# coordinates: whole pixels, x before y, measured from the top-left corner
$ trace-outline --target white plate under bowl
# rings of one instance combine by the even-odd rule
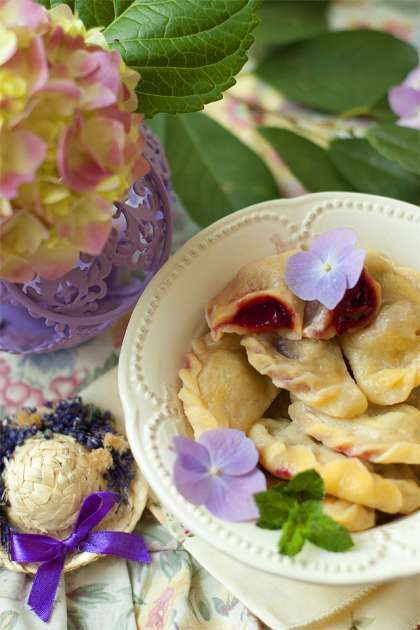
[[[204,508],[191,505],[178,493],[172,480],[173,454],[169,447],[173,436],[183,430],[176,395],[179,385],[177,374],[192,339],[204,330],[204,308],[207,301],[223,288],[243,264],[274,253],[285,246],[305,243],[318,233],[339,226],[351,227],[357,232],[360,245],[381,250],[403,265],[408,265],[420,270],[420,209],[412,205],[376,196],[341,193],[320,193],[258,204],[228,216],[196,235],[168,261],[148,286],[134,311],[124,340],[119,367],[119,387],[126,417],[128,439],[137,462],[162,504],[193,532],[226,553],[256,568],[286,577],[325,584],[361,584],[420,573],[420,512],[392,523],[354,536],[355,547],[344,553],[328,552],[309,544],[294,558],[278,555],[277,550],[278,532],[259,529],[252,523],[235,524],[217,519]]]

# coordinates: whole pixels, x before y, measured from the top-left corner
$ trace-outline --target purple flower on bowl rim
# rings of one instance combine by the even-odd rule
[[[254,494],[266,490],[266,480],[264,474],[256,467],[258,462],[258,452],[252,441],[241,431],[234,429],[215,429],[203,433],[197,441],[179,436],[173,439],[177,457],[174,467],[174,481],[178,491],[190,502],[196,505],[203,505],[214,515],[227,521],[246,521],[258,518],[258,510],[253,497]]]
[[[346,291],[356,285],[361,275],[366,254],[364,250],[355,247],[357,237],[354,231],[348,228],[337,228],[323,234],[316,239],[308,251],[300,252],[290,257],[286,266],[285,277],[286,284],[293,293],[303,300],[308,301],[317,300],[329,310],[334,309],[343,298]]]
[[[389,103],[391,108],[399,117],[397,124],[401,126],[410,127],[416,129],[420,129],[420,66],[410,72],[402,84],[393,87],[389,90],[388,97]]]

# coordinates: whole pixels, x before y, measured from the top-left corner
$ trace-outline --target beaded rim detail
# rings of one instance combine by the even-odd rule
[[[390,229],[400,229],[409,243],[419,242],[420,238],[420,210],[410,204],[375,196],[355,193],[319,193],[291,199],[261,203],[238,212],[219,221],[194,237],[167,263],[152,281],[132,316],[123,345],[119,368],[120,393],[125,410],[128,438],[134,454],[150,484],[164,504],[191,530],[226,553],[257,568],[287,577],[327,584],[360,584],[413,574],[419,571],[418,560],[414,561],[414,550],[419,553],[420,512],[395,522],[355,535],[356,549],[345,554],[335,554],[309,548],[293,559],[276,554],[275,538],[251,524],[233,524],[221,521],[211,515],[203,508],[190,504],[176,491],[168,468],[167,454],[162,445],[162,437],[167,423],[172,424],[181,420],[174,391],[175,378],[171,378],[164,393],[158,369],[154,381],[149,368],[153,359],[148,352],[148,342],[163,299],[178,277],[193,264],[197,269],[198,259],[210,249],[250,226],[266,225],[267,238],[270,230],[281,230],[286,233],[289,246],[303,245],[318,232],[347,223],[350,211],[355,223],[366,231],[371,229],[372,216],[383,218],[374,236],[383,238]],[[396,241],[387,241],[388,251]],[[338,213],[347,215],[347,219],[338,218]],[[243,549],[247,549],[247,557],[243,556]]]

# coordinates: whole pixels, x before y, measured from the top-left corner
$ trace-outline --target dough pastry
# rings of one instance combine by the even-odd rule
[[[293,421],[308,435],[332,449],[348,456],[357,457],[373,462],[386,464],[393,463],[420,464],[420,410],[407,404],[402,404],[387,408],[373,407],[365,414],[349,420],[337,420],[308,407],[301,402],[294,402],[289,408],[289,414]]]
[[[420,274],[412,270],[394,267],[390,261],[379,254],[371,253],[367,258],[366,263],[370,273],[378,280],[382,289],[383,304],[377,317],[368,327],[355,333],[342,335],[340,341],[345,355],[350,363],[355,379],[370,401],[380,405],[391,405],[405,401],[415,387],[420,386]]]
[[[326,496],[323,505],[323,511],[341,525],[345,527],[348,531],[353,532],[364,531],[374,526],[376,519],[375,510],[363,506],[330,496]]]
[[[259,420],[279,392],[267,377],[262,376],[248,364],[246,355],[239,342],[240,338],[235,335],[225,335],[222,340],[216,342],[211,339],[210,334],[200,339],[193,341],[192,346],[193,351],[186,356],[186,367],[180,370],[179,375],[183,384],[178,395],[183,403],[184,413],[192,426],[196,439],[203,432],[211,429],[223,427],[235,428],[246,432],[255,421]]]
[[[208,303],[206,311],[207,321],[214,339],[220,339],[224,332],[234,332],[240,334],[253,332],[276,331],[289,338],[298,339],[302,338],[302,326],[304,303],[290,291],[284,281],[284,272],[287,259],[295,252],[289,251],[283,253],[270,256],[243,266],[233,280],[214,298]]]
[[[243,338],[241,343],[246,349],[249,362],[259,372],[270,377],[275,385],[294,393],[296,397],[311,406],[335,417],[350,418],[363,413],[367,407],[367,400],[348,372],[338,344],[335,340],[324,341],[306,340],[293,341],[272,335],[251,335]]]
[[[364,269],[357,284],[352,289],[348,289],[339,304],[333,310],[329,310],[317,301],[311,301],[305,304],[303,337],[321,339],[328,339],[346,332],[354,332],[366,327],[374,320],[380,308],[381,302],[381,288],[379,284],[366,269]]]
[[[260,463],[273,475],[283,478],[289,478],[302,471],[313,468],[322,476],[327,494],[354,503],[389,513],[411,513],[420,507],[420,487],[414,479],[388,479],[372,471],[371,466],[356,458],[347,457],[313,441],[300,430],[295,423],[284,420],[263,419],[253,425],[248,436],[253,440],[260,454]]]

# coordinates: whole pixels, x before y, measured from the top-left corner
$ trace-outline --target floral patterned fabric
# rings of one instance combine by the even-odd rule
[[[105,558],[65,576],[62,582],[50,626],[56,630],[87,630],[93,628],[108,630],[253,630],[267,628],[245,606],[193,559],[181,544],[188,533],[157,503],[151,502],[136,530],[144,536],[151,549],[154,562],[148,567],[113,558]],[[22,357],[0,353],[0,414],[13,412],[21,406],[39,404],[44,398],[65,397],[80,391],[117,364],[119,351],[128,320],[128,316],[108,332],[78,348],[47,355],[38,355]],[[277,93],[257,82],[250,63],[223,101],[209,106],[208,113],[229,127],[269,161],[284,196],[293,196],[304,191],[287,169],[256,136],[255,129],[257,125],[277,124],[303,130],[322,142],[338,132],[344,133],[354,128],[354,121],[338,121],[331,117],[318,115],[288,102]],[[383,587],[354,606],[327,620],[306,624],[305,628],[336,630],[420,630],[420,581],[406,580]],[[416,2],[408,0],[340,0],[333,3],[329,18],[335,28],[347,28],[367,26],[386,30],[412,42],[420,40],[419,26],[415,19],[417,8]],[[25,605],[32,579],[0,568],[0,630],[37,630],[46,627]],[[180,210],[175,221],[174,250],[198,229]],[[297,628],[280,622],[276,629]]]

